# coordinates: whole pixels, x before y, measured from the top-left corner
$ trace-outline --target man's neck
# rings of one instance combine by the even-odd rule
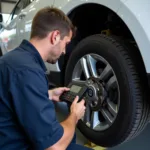
[[[46,43],[45,45],[45,40],[33,39],[31,39],[30,42],[37,50],[41,56],[43,60],[43,61],[47,61],[48,52],[48,48]]]

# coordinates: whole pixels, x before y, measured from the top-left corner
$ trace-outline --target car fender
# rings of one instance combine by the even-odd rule
[[[93,3],[102,5],[117,13],[116,14],[124,21],[124,22],[127,26],[131,32],[139,48],[147,72],[150,73],[150,58],[149,60],[150,52],[150,30],[149,26],[150,22],[149,18],[150,14],[150,1],[148,0],[142,0],[144,1],[138,0],[112,0],[114,1],[106,0],[64,0],[58,1],[60,0],[55,0],[55,1],[54,5],[60,9],[62,9],[66,14],[70,14],[74,9],[84,4],[86,4]]]
[[[132,34],[139,48],[146,70],[147,73],[150,73],[150,26],[149,28],[150,22],[150,18],[149,20],[150,12],[150,1],[148,0],[127,0],[121,7],[118,11],[117,13],[121,18],[127,26]]]
[[[117,12],[117,11],[120,7],[126,0],[112,0],[114,1],[108,0],[60,0],[62,1],[58,0],[55,0],[54,6],[58,7],[58,8],[63,10],[63,13],[64,11],[67,15],[69,13],[77,7],[81,5],[92,3],[95,4],[99,4],[107,7],[112,10],[112,11]]]
[[[56,7],[62,10],[65,14],[69,15],[74,9],[82,5],[91,3],[95,4],[99,4],[107,7],[112,10],[112,11],[117,12],[118,10],[121,6],[126,0],[112,0],[114,1],[108,0],[60,0],[62,1],[58,0],[55,0],[54,5]],[[58,64],[57,63],[57,67],[55,66],[54,65],[53,69],[50,69],[51,71],[60,72],[61,69],[60,68]],[[49,69],[51,67],[50,65]]]

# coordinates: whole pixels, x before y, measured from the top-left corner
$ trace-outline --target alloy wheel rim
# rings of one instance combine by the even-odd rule
[[[109,128],[114,122],[115,121],[118,114],[120,103],[120,93],[119,86],[115,73],[113,69],[106,59],[105,60],[102,56],[92,53],[85,55],[81,58],[79,60],[76,64],[74,68],[72,76],[72,80],[76,81],[77,82],[88,83],[90,89],[93,89],[94,95],[94,96],[90,98],[87,94],[86,103],[86,109],[84,117],[81,119],[83,123],[87,125],[90,128],[96,131],[103,131]],[[97,93],[101,90],[101,95]],[[98,81],[99,83],[95,82],[93,81]]]

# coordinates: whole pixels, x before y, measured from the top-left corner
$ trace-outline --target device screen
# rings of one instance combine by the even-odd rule
[[[70,89],[70,91],[75,92],[73,93],[78,93],[82,87],[74,85],[72,85]]]

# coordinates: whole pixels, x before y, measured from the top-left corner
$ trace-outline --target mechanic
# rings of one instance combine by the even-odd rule
[[[70,113],[66,120],[60,123],[58,121],[56,117],[53,101],[59,101],[59,97],[64,91],[68,91],[68,88],[64,87],[53,89],[48,91],[48,83],[45,72],[46,72],[45,62],[56,63],[61,54],[65,54],[65,47],[71,40],[74,31],[74,27],[68,17],[59,9],[50,7],[46,7],[37,12],[33,20],[30,41],[24,40],[22,42],[17,48],[1,57],[0,62],[0,150],[45,150],[43,149],[50,150],[86,150],[91,149],[80,145],[77,145],[73,139],[77,122],[84,115],[85,111],[84,100],[78,103],[78,97],[75,98],[70,108]]]

